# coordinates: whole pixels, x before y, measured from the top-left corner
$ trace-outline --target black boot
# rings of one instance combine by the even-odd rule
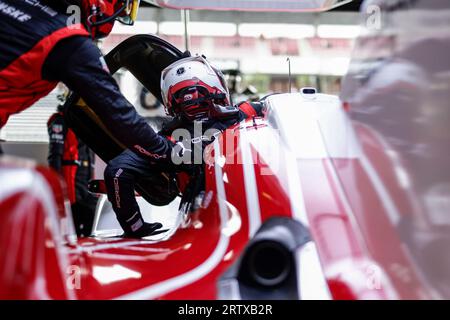
[[[144,223],[142,227],[137,230],[133,232],[125,232],[123,236],[123,237],[132,238],[141,238],[145,237],[159,234],[164,232],[168,230],[159,230],[157,229],[161,229],[163,225],[160,223]]]

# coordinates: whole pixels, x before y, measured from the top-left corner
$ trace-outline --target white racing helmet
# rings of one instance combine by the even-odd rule
[[[225,118],[236,114],[239,110],[232,105],[230,96],[225,79],[221,71],[215,68],[202,56],[184,58],[173,63],[162,71],[161,80],[161,88],[163,101],[167,115],[175,116],[180,115],[190,121],[198,120],[199,121],[215,118]]]

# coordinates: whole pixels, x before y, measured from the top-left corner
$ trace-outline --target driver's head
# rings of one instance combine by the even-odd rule
[[[216,118],[224,118],[236,114],[237,110],[232,104],[228,88],[224,77],[221,71],[214,67],[203,57],[198,56],[181,59],[170,65],[162,71],[161,80],[161,91],[164,105],[167,114],[173,116],[180,116],[190,121],[196,120],[201,121]]]
[[[99,39],[108,36],[112,30],[113,27],[116,20],[127,25],[131,25],[136,21],[140,0],[66,0],[68,3],[79,6],[81,10],[82,17],[81,17],[84,24],[91,34],[93,39]]]

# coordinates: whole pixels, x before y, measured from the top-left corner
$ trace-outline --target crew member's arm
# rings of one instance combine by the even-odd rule
[[[44,79],[63,82],[72,90],[79,94],[83,99],[97,114],[113,135],[118,137],[130,149],[141,155],[153,159],[170,159],[171,145],[166,139],[158,135],[146,122],[143,118],[139,116],[133,107],[120,92],[118,85],[108,71],[100,51],[89,38],[78,36],[61,41],[52,51],[45,62],[42,70]]]
[[[64,121],[63,116],[59,114],[55,114],[49,119],[48,124],[49,144],[48,161],[48,165],[55,170],[60,173],[62,173],[62,164],[64,149],[64,145],[66,129],[64,126]]]

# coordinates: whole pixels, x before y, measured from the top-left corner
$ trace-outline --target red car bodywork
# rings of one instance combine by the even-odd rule
[[[252,119],[231,129],[232,135],[222,135],[217,143],[208,150],[216,162],[206,166],[206,197],[202,208],[192,215],[188,226],[177,231],[169,240],[153,243],[145,240],[94,238],[74,239],[70,223],[70,212],[64,210],[60,179],[44,168],[30,166],[23,168],[2,159],[1,167],[2,188],[10,191],[1,193],[0,206],[2,215],[1,234],[1,298],[28,299],[114,299],[118,298],[145,299],[217,299],[217,284],[220,277],[235,261],[260,225],[272,216],[284,216],[302,221],[306,219],[317,248],[331,295],[337,299],[380,299],[411,296],[419,284],[411,278],[406,285],[393,276],[389,282],[385,274],[395,271],[384,268],[384,264],[395,262],[406,267],[410,264],[399,246],[385,213],[379,207],[365,173],[357,161],[345,159],[315,159],[294,161],[300,183],[300,195],[287,190],[284,178],[295,173],[290,165],[283,165],[277,173],[271,172],[258,150],[271,146],[261,143],[260,137],[269,134],[272,129],[262,119],[256,126]],[[344,190],[337,178],[335,168],[347,179],[365,186],[365,190]],[[220,161],[227,144],[226,138],[233,139],[238,147],[227,153],[228,160],[244,158],[239,164]],[[348,200],[344,194],[354,194],[367,206],[354,212],[348,208]],[[380,229],[370,229],[370,225],[381,225],[383,237],[391,237],[391,246],[377,246]],[[253,164],[244,159],[250,155],[254,158]],[[25,182],[19,182],[21,175],[26,176]],[[377,210],[377,215],[366,211]],[[21,184],[14,190],[15,183]]]

